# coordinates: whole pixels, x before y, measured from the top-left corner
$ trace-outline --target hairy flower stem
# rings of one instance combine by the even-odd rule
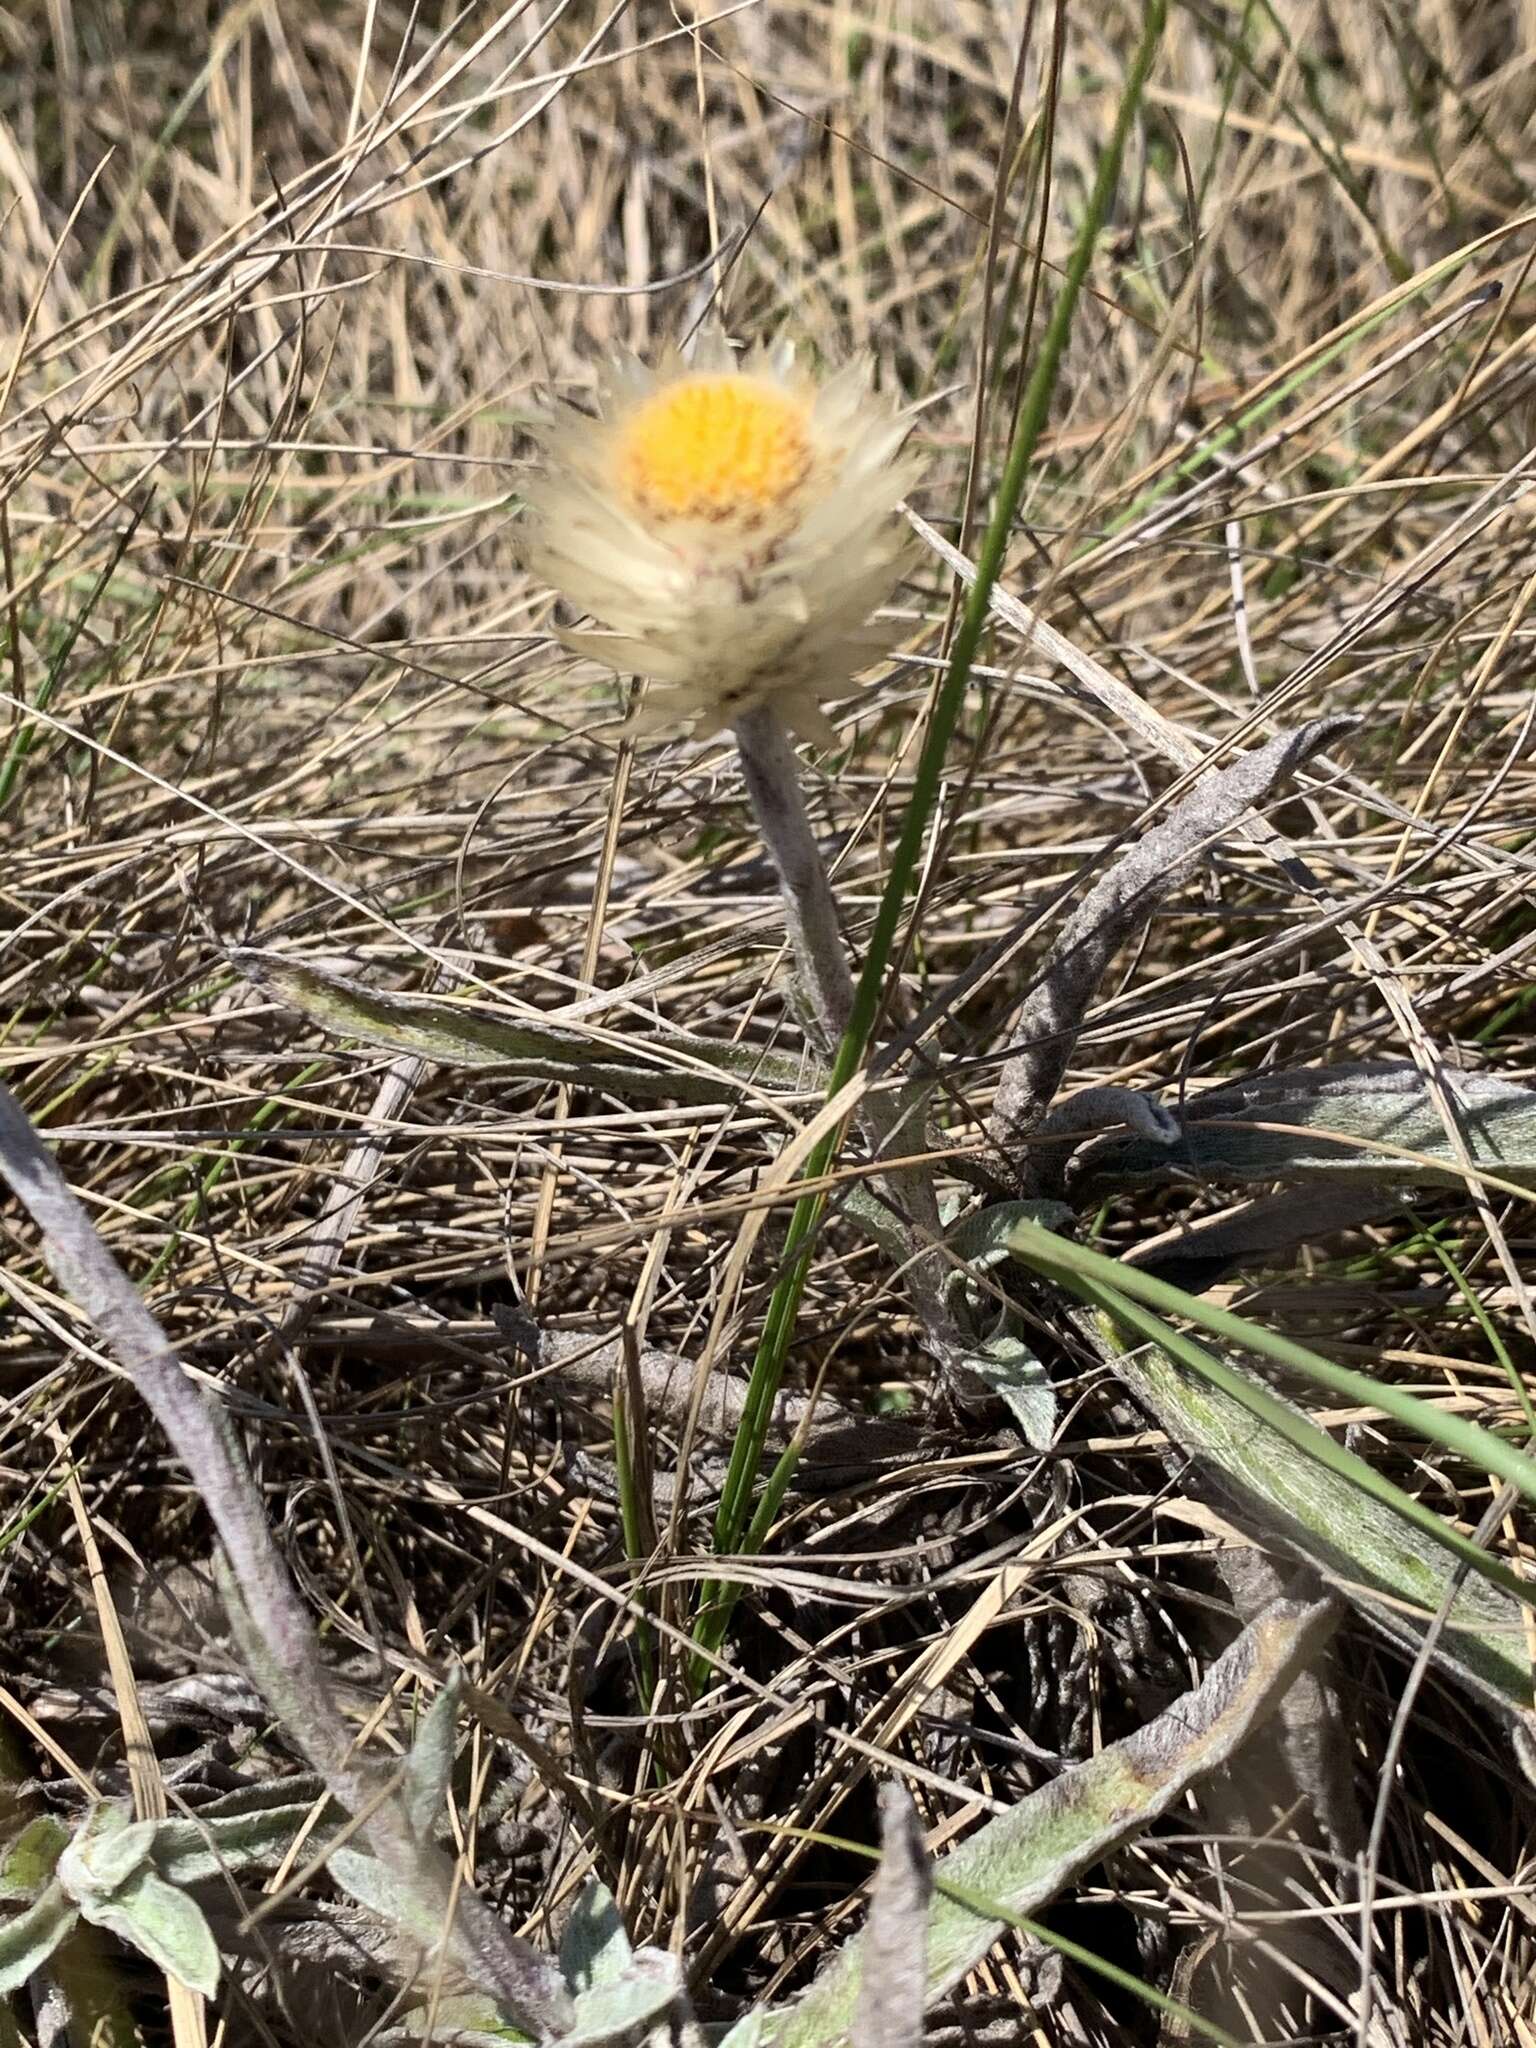
[[[852,1015],[854,985],[830,881],[808,818],[796,755],[776,711],[761,704],[742,715],[733,728],[753,812],[777,871],[791,948],[815,1032],[828,1058],[842,1040]],[[908,1227],[909,1253],[918,1257],[908,1276],[915,1307],[942,1350],[948,1340],[948,1319],[937,1302],[938,1262],[929,1254],[940,1229],[931,1173],[922,1167],[895,1170],[885,1177]],[[876,1158],[922,1149],[924,1133],[894,1095],[874,1090],[865,1099],[860,1113],[865,1135]]]
[[[823,1053],[829,1055],[843,1036],[851,1014],[854,988],[829,878],[810,825],[794,751],[774,709],[760,704],[743,714],[733,728],[749,800],[778,874],[791,949]]]
[[[852,1028],[855,991],[830,882],[808,818],[796,757],[776,711],[761,705],[745,713],[733,726],[752,809],[778,873],[788,935],[812,1030],[829,1062]],[[792,1214],[784,1252],[786,1278],[775,1294],[759,1342],[716,1518],[716,1551],[760,1550],[799,1456],[793,1441],[769,1474],[753,1513],[752,1499],[794,1327],[795,1311],[826,1197],[802,1195]],[[868,1202],[870,1227],[903,1266],[907,1293],[942,1375],[957,1350],[957,1336],[943,1299],[944,1261],[935,1249],[941,1230],[932,1173],[923,1165],[885,1169]],[[921,1149],[925,1135],[920,1107],[914,1114],[898,1095],[875,1089],[863,1096],[858,1117],[871,1153],[877,1161]],[[705,1585],[697,1629],[700,1644],[714,1650],[723,1641],[738,1587],[729,1581]],[[829,1135],[825,1165],[835,1158],[836,1134]],[[896,1215],[883,1214],[882,1194]]]

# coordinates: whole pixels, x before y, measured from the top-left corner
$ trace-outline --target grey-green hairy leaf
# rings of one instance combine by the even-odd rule
[[[227,1814],[201,1812],[194,1817],[170,1819],[157,1824],[153,1844],[153,1861],[159,1872],[171,1882],[183,1885],[205,1882],[225,1873],[236,1874],[278,1863],[286,1855],[313,1812],[312,1802]],[[321,1832],[310,1837],[317,1846],[324,1838]]]
[[[1055,1201],[1004,1201],[974,1211],[948,1232],[946,1247],[957,1263],[946,1277],[945,1300],[958,1328],[975,1341],[954,1360],[957,1370],[984,1384],[1004,1402],[1031,1448],[1047,1450],[1054,1437],[1058,1411],[1054,1388],[1046,1369],[1029,1341],[1021,1318],[1012,1311],[995,1281],[990,1287],[985,1279],[1010,1260],[1010,1234],[1020,1222],[1032,1222],[1051,1230],[1072,1219],[1072,1211]]]
[[[52,1814],[42,1813],[29,1820],[12,1839],[0,1848],[0,1901],[31,1900],[36,1899],[52,1880],[59,1857],[70,1840],[69,1830]]]
[[[431,2016],[430,2031],[424,2014],[421,2025],[413,2030],[402,2025],[371,2036],[372,2048],[412,2048],[412,2044],[429,2040],[433,2048],[530,2048],[533,2037],[513,2029],[501,2031],[457,2025],[444,2020],[440,2010]]]
[[[81,1904],[112,1895],[146,1862],[153,1846],[158,1823],[153,1820],[132,1821],[127,1807],[116,1802],[105,1802],[95,1807],[60,1856],[56,1874],[69,1893]]]
[[[500,2022],[493,2002],[477,1994],[446,1995],[407,2013],[400,2023],[373,2036],[373,2048],[415,2048],[416,2043],[429,2042],[436,2048],[527,2048],[533,2039],[529,2034]]]
[[[203,1912],[191,1896],[147,1867],[139,1869],[109,1896],[80,1901],[81,1916],[141,1950],[156,1966],[189,1988],[211,1998],[217,1988],[220,1965],[218,1949]]]
[[[1064,923],[1010,1035],[1019,1048],[1002,1068],[989,1130],[1006,1157],[1028,1139],[1052,1104],[1069,1067],[1087,1009],[1113,956],[1137,930],[1144,928],[1165,896],[1188,875],[1198,856],[1315,755],[1355,725],[1348,715],[1333,715],[1280,735],[1222,765],[1205,768],[1171,810],[1097,878],[1077,909]]]
[[[78,1909],[59,1883],[50,1884],[29,1907],[17,1914],[0,1916],[0,1998],[21,1989],[73,1929],[79,1917]]]
[[[1128,1185],[1191,1179],[1234,1184],[1298,1179],[1464,1187],[1465,1179],[1439,1109],[1416,1066],[1399,1062],[1266,1073],[1224,1084],[1183,1104],[1181,1137],[1169,1146],[1126,1131],[1105,1135],[1082,1148],[1071,1162],[1069,1184],[1077,1201],[1093,1201]],[[1445,1081],[1472,1164],[1505,1181],[1536,1188],[1536,1088],[1490,1075],[1448,1072]]]
[[[572,1028],[440,998],[387,993],[272,951],[232,950],[231,962],[260,989],[297,1009],[329,1032],[453,1066],[510,1068],[517,1076],[595,1089],[625,1097],[705,1104],[738,1099],[746,1086],[795,1090],[802,1084],[798,1061],[734,1044],[663,1029],[640,1035],[621,1051]]]
[[[1193,1782],[1226,1764],[1321,1648],[1333,1623],[1332,1603],[1280,1600],[1266,1608],[1212,1667],[1202,1683],[1141,1729],[1037,1790],[934,1865],[935,1893],[928,1917],[927,2003],[932,2006],[978,1965],[1013,1916],[1033,1914],[1083,1870],[1166,1812]],[[734,2028],[724,2048],[841,2048],[855,2020],[866,1944],[856,1936],[793,2005],[758,2021],[758,2032]],[[997,1908],[995,1917],[944,1893],[948,1886]]]
[[[754,2009],[738,2019],[718,2041],[715,2048],[768,2048],[773,2020],[769,2013],[761,2009]]]
[[[910,1256],[910,1245],[905,1226],[889,1205],[867,1181],[853,1180],[839,1193],[842,1213],[860,1228],[886,1255],[894,1267],[901,1268]]]
[[[880,1787],[881,1859],[871,1888],[869,1911],[862,1939],[864,1954],[859,1994],[852,2030],[853,2048],[921,2048],[926,1987],[927,1939],[932,1874],[920,1824],[910,1796],[898,1780]]]
[[[958,1361],[959,1367],[987,1385],[1007,1406],[1026,1442],[1035,1450],[1048,1449],[1054,1437],[1058,1413],[1056,1394],[1047,1370],[1027,1341],[1006,1329],[984,1340],[977,1349],[966,1351]]]
[[[1322,1565],[1344,1595],[1390,1637],[1414,1652],[1421,1646],[1426,1621],[1437,1614],[1458,1570],[1456,1560],[1407,1520],[1331,1467],[1299,1454],[1294,1444],[1237,1401],[1153,1344],[1113,1353],[1114,1369],[1177,1442],[1196,1456],[1219,1489],[1289,1548]],[[1504,1710],[1529,1710],[1532,1697],[1531,1663],[1522,1609],[1508,1593],[1475,1573],[1466,1573],[1433,1650],[1437,1665]],[[1291,1409],[1300,1423],[1310,1422],[1299,1409]]]
[[[285,1778],[241,1784],[198,1808],[199,1821],[261,1813],[275,1808],[292,1809],[321,1798],[325,1791],[324,1781],[315,1773],[301,1772]]]
[[[1230,1270],[1274,1264],[1296,1247],[1401,1211],[1401,1198],[1390,1187],[1362,1182],[1314,1183],[1300,1202],[1294,1190],[1239,1198],[1229,1207],[1214,1212],[1180,1216],[1152,1239],[1143,1239],[1124,1254],[1125,1263],[1196,1291],[1213,1284]]]
[[[335,1797],[354,1814],[371,1846],[408,1864],[415,1883],[415,1921],[431,1917],[449,1942],[455,1963],[507,2013],[554,2034],[565,2021],[571,2004],[553,1962],[520,1938],[474,1893],[459,1887],[449,1858],[416,1842],[395,1799],[372,1800],[370,1775],[358,1767],[350,1731],[334,1703],[314,1628],[271,1535],[265,1501],[246,1464],[231,1421],[182,1367],[164,1330],[100,1237],[45,1144],[12,1093],[0,1084],[0,1171],[38,1229],[45,1260],[57,1283],[88,1315],[177,1450],[214,1521],[220,1540],[220,1572],[231,1630],[286,1732],[324,1776]],[[84,1882],[102,1881],[88,1863]]]
[[[567,1922],[560,1944],[560,1963],[568,1988],[578,1996],[597,1985],[620,1978],[631,1962],[632,1950],[616,1903],[607,1887],[594,1877],[583,1886]]]
[[[1010,1237],[1021,1222],[1033,1222],[1045,1229],[1056,1229],[1073,1222],[1073,1211],[1063,1203],[1051,1200],[1011,1200],[995,1202],[974,1210],[950,1228],[945,1241],[953,1257],[967,1267],[983,1271],[991,1271],[1011,1258]],[[958,1268],[951,1275],[951,1288],[968,1277]]]
[[[1025,1224],[1016,1232],[1015,1254],[1080,1295],[1093,1311],[1079,1325],[1178,1440],[1203,1457],[1231,1495],[1256,1509],[1262,1525],[1332,1572],[1343,1592],[1387,1632],[1418,1645],[1426,1622],[1457,1587],[1438,1652],[1451,1670],[1530,1728],[1530,1666],[1523,1611],[1536,1600],[1514,1570],[1330,1435],[1229,1354],[1251,1350],[1345,1398],[1374,1405],[1430,1441],[1442,1442],[1473,1466],[1510,1480],[1527,1499],[1536,1499],[1536,1462],[1505,1439],[1391,1385],[1329,1360],[1286,1336],[1087,1247]],[[1122,1332],[1132,1332],[1156,1346],[1151,1356],[1130,1350]],[[1187,1334],[1186,1322],[1200,1328],[1205,1344]],[[1462,1586],[1468,1567],[1478,1584]]]
[[[456,1669],[441,1687],[428,1712],[421,1719],[405,1764],[402,1797],[411,1827],[423,1840],[430,1839],[443,1816],[454,1761],[457,1718],[463,1691],[463,1675]]]
[[[1511,1482],[1519,1495],[1536,1504],[1536,1459],[1506,1437],[1404,1390],[1387,1377],[1375,1377],[1331,1360],[1290,1337],[1084,1245],[1025,1224],[1015,1233],[1014,1252],[1024,1263],[1059,1279],[1089,1302],[1123,1318],[1166,1349],[1171,1349],[1311,1454],[1342,1468],[1366,1491],[1388,1495],[1392,1505],[1485,1575],[1495,1578],[1526,1604],[1536,1605],[1536,1591],[1418,1501],[1380,1476],[1370,1464],[1337,1445],[1306,1418],[1298,1431],[1294,1412],[1273,1399],[1264,1383],[1236,1370],[1217,1353],[1201,1351],[1165,1318],[1191,1321],[1226,1347],[1263,1356],[1317,1386],[1361,1405],[1375,1406],[1425,1440],[1442,1445],[1477,1468]]]
[[[640,2032],[667,2013],[681,1993],[682,1979],[676,1959],[664,1951],[646,1948],[635,1952],[622,1974],[598,1981],[577,1997],[573,2029],[560,2037],[560,2048],[627,2048]]]
[[[435,1946],[444,1931],[430,1901],[420,1899],[412,1885],[367,1852],[344,1846],[332,1850],[325,1865],[332,1878],[354,1899],[429,1948]]]

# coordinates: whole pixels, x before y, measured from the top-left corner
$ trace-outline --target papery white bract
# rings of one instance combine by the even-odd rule
[[[870,625],[912,560],[912,543],[896,508],[921,468],[903,449],[907,426],[872,392],[866,367],[854,364],[819,384],[797,368],[790,349],[757,349],[738,362],[721,336],[711,334],[686,361],[675,351],[653,370],[627,363],[603,384],[598,418],[565,407],[541,429],[545,466],[529,487],[524,559],[533,571],[606,630],[561,633],[573,651],[654,680],[647,720],[686,720],[703,736],[730,724],[755,704],[772,703],[795,733],[829,743],[833,736],[818,700],[845,693],[850,678],[891,647],[901,630]]]

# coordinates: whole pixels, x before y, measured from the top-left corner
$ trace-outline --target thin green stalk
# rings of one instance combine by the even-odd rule
[[[616,1376],[612,1413],[612,1439],[623,1536],[627,1559],[641,1574],[654,1549],[654,1534],[634,1451],[628,1377],[623,1365]],[[642,1699],[654,1699],[656,1682],[655,1637],[647,1621],[636,1618],[634,1644]],[[650,1608],[642,1577],[631,1588],[637,1607]]]
[[[1351,1402],[1380,1410],[1426,1440],[1438,1443],[1473,1466],[1508,1482],[1525,1498],[1536,1503],[1536,1461],[1495,1434],[1406,1393],[1390,1383],[1336,1364],[1305,1346],[1154,1277],[1026,1221],[1017,1225],[1010,1236],[1011,1251],[1024,1263],[1083,1292],[1085,1288],[1188,1319],[1225,1343],[1265,1356]],[[1225,1388],[1257,1411],[1256,1390],[1250,1381],[1229,1375],[1237,1384]],[[1516,1580],[1505,1587],[1527,1601],[1536,1601],[1536,1589]],[[1452,1543],[1455,1534],[1435,1517],[1439,1540]],[[1409,1497],[1394,1491],[1393,1507],[1407,1514]],[[1478,1552],[1479,1569],[1488,1569],[1488,1561]],[[1357,1460],[1364,1473],[1372,1468]]]
[[[1084,545],[1084,554],[1101,549],[1150,512],[1181,484],[1196,476],[1212,459],[1279,410],[1318,376],[1432,287],[1453,276],[1480,252],[1475,247],[1459,249],[1428,267],[1384,301],[1349,321],[1310,354],[1291,374],[1236,411],[1194,443],[1121,512],[1100,522],[1094,537]],[[1251,449],[1244,460],[1253,461],[1255,452]]]
[[[43,677],[30,710],[46,711],[87,621],[105,593],[118,566],[134,538],[143,510],[135,510],[75,617],[69,623]],[[19,784],[39,729],[34,721],[23,716],[15,731],[0,767],[0,810],[9,803]]]
[[[154,1286],[172,1263],[185,1234],[196,1222],[207,1202],[245,1150],[276,1117],[295,1113],[286,1098],[328,1069],[329,1061],[322,1059],[307,1064],[281,1091],[262,1104],[252,1115],[244,1135],[228,1141],[228,1149],[218,1154],[204,1173],[194,1194],[188,1197],[163,1246],[139,1284],[145,1291]],[[196,1161],[174,1170],[184,1177]]]
[[[1536,1442],[1536,1410],[1524,1376],[1515,1364],[1503,1338],[1473,1286],[1449,1250],[1432,1234],[1426,1237],[1427,1246],[1452,1281],[1485,1338],[1523,1411],[1530,1438]]]
[[[1167,0],[1148,0],[1144,27],[1062,284],[1020,407],[1017,425],[944,676],[929,719],[910,797],[855,992],[850,1020],[838,1047],[827,1089],[829,1101],[861,1070],[881,1004],[887,969],[938,795],[942,772],[974,660],[989,619],[990,599],[1004,565],[1024,484],[1048,416],[1077,301],[1116,191],[1124,149],[1160,39]],[[737,1551],[751,1522],[751,1498],[809,1267],[811,1244],[823,1213],[824,1196],[802,1197],[791,1216],[783,1272],[771,1300],[756,1354],[716,1519],[715,1548],[719,1555]],[[704,1588],[696,1636],[713,1649],[723,1640],[737,1589],[713,1582]],[[833,1131],[806,1161],[805,1179],[823,1176],[837,1153],[841,1132]]]
[[[1289,94],[1280,104],[1308,141],[1317,158],[1342,191],[1365,231],[1373,237],[1386,266],[1398,284],[1407,281],[1413,273],[1411,264],[1389,237],[1383,219],[1384,209],[1375,202],[1351,164],[1318,88],[1319,64],[1305,45],[1298,51],[1283,12],[1269,0],[1259,1],[1287,55],[1295,55],[1305,97],[1316,122],[1317,133]],[[1226,41],[1259,90],[1268,90],[1262,75],[1241,46],[1233,46],[1216,23],[1208,24],[1217,41]]]
[[[1536,1606],[1536,1589],[1421,1502],[1375,1471],[1374,1467],[1274,1395],[1256,1379],[1234,1370],[1221,1358],[1116,1289],[1073,1277],[1067,1284],[1103,1316],[1121,1345],[1127,1331],[1159,1348],[1173,1360],[1219,1389],[1306,1457],[1327,1468],[1414,1526],[1462,1564],[1470,1567],[1526,1606]]]

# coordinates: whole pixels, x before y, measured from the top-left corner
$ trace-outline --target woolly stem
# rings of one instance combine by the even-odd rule
[[[823,1051],[829,1055],[844,1035],[852,1012],[854,988],[829,878],[810,824],[794,751],[775,710],[760,704],[743,714],[733,727],[746,787],[758,825],[778,873],[790,944]]]
[[[753,812],[778,873],[788,935],[814,1029],[828,1058],[843,1040],[852,1016],[855,990],[831,884],[808,815],[796,756],[779,716],[769,705],[759,705],[744,714],[733,727]],[[941,1230],[932,1176],[925,1167],[890,1169],[883,1178],[901,1219],[910,1296],[942,1359],[954,1338],[938,1293],[941,1271],[931,1253]],[[878,1159],[921,1148],[925,1135],[923,1118],[893,1094],[876,1089],[865,1097],[859,1117],[872,1154]]]
[[[178,1453],[200,1494],[222,1544],[231,1623],[273,1710],[340,1802],[361,1822],[362,1834],[419,1922],[441,1930],[455,1960],[513,2021],[531,2022],[542,2035],[560,2032],[570,2019],[570,2002],[556,1967],[511,1932],[477,1896],[459,1887],[452,1864],[432,1842],[418,1837],[402,1804],[360,1764],[322,1664],[318,1639],[269,1529],[263,1501],[227,1414],[187,1373],[166,1334],[101,1239],[15,1097],[0,1084],[0,1171],[38,1227],[44,1259],[61,1287],[88,1315]]]

